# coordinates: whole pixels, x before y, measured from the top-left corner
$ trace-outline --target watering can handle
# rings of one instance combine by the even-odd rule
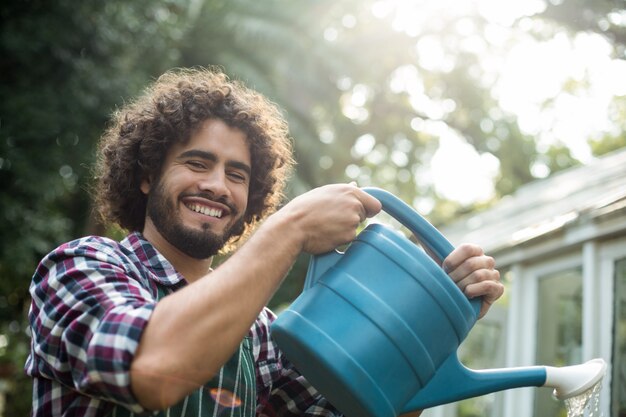
[[[424,218],[411,207],[394,195],[389,192],[379,188],[369,187],[364,187],[363,190],[377,199],[381,202],[383,210],[397,220],[419,238],[420,242],[435,256],[440,264],[454,250],[454,246],[433,226]]]

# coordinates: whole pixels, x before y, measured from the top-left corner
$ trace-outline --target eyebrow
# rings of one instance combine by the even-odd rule
[[[188,158],[193,157],[202,159],[213,162],[217,162],[219,159],[214,153],[200,150],[196,149],[192,149],[184,152],[179,155],[178,158]],[[225,163],[229,167],[241,170],[250,176],[251,174],[251,167],[247,164],[243,162],[234,160],[230,160]]]

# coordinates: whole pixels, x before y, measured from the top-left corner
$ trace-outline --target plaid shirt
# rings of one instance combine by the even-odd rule
[[[33,377],[33,416],[106,416],[116,403],[138,414],[147,413],[133,396],[130,386],[130,366],[142,333],[156,304],[159,290],[169,294],[186,285],[186,281],[156,249],[138,233],[132,233],[122,243],[100,237],[88,237],[64,244],[45,257],[36,269],[30,289],[32,300],[29,317],[32,334],[31,351],[25,366],[26,373]],[[250,330],[256,367],[257,416],[335,416],[339,414],[287,361],[269,337],[269,326],[276,316],[269,310],[264,308]]]

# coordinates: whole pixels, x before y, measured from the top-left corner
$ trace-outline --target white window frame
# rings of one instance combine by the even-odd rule
[[[580,254],[580,247],[560,256],[524,266],[520,265],[515,265],[512,271],[514,275],[512,288],[508,336],[507,367],[526,366],[536,365],[536,353],[537,337],[536,333],[538,316],[538,299],[537,295],[539,280],[544,277],[560,271],[582,267],[582,260]],[[532,417],[533,411],[535,390],[544,388],[528,387],[506,391],[505,396],[505,417]]]
[[[597,321],[592,323],[599,324],[591,326],[588,337],[594,341],[594,350],[589,353],[591,357],[602,357],[608,364],[607,373],[604,379],[600,400],[602,415],[610,417],[610,394],[612,370],[611,364],[612,354],[614,319],[613,311],[614,305],[614,278],[616,261],[626,257],[626,238],[620,238],[600,245],[597,251],[597,268],[600,279],[598,290],[598,305],[594,310],[597,314]]]

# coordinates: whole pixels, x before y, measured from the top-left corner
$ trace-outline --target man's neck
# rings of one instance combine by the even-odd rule
[[[170,244],[156,229],[153,224],[148,224],[149,220],[146,220],[146,226],[142,233],[145,239],[151,243],[172,265],[190,284],[207,275],[211,270],[213,257],[202,259],[197,259],[189,256]]]

